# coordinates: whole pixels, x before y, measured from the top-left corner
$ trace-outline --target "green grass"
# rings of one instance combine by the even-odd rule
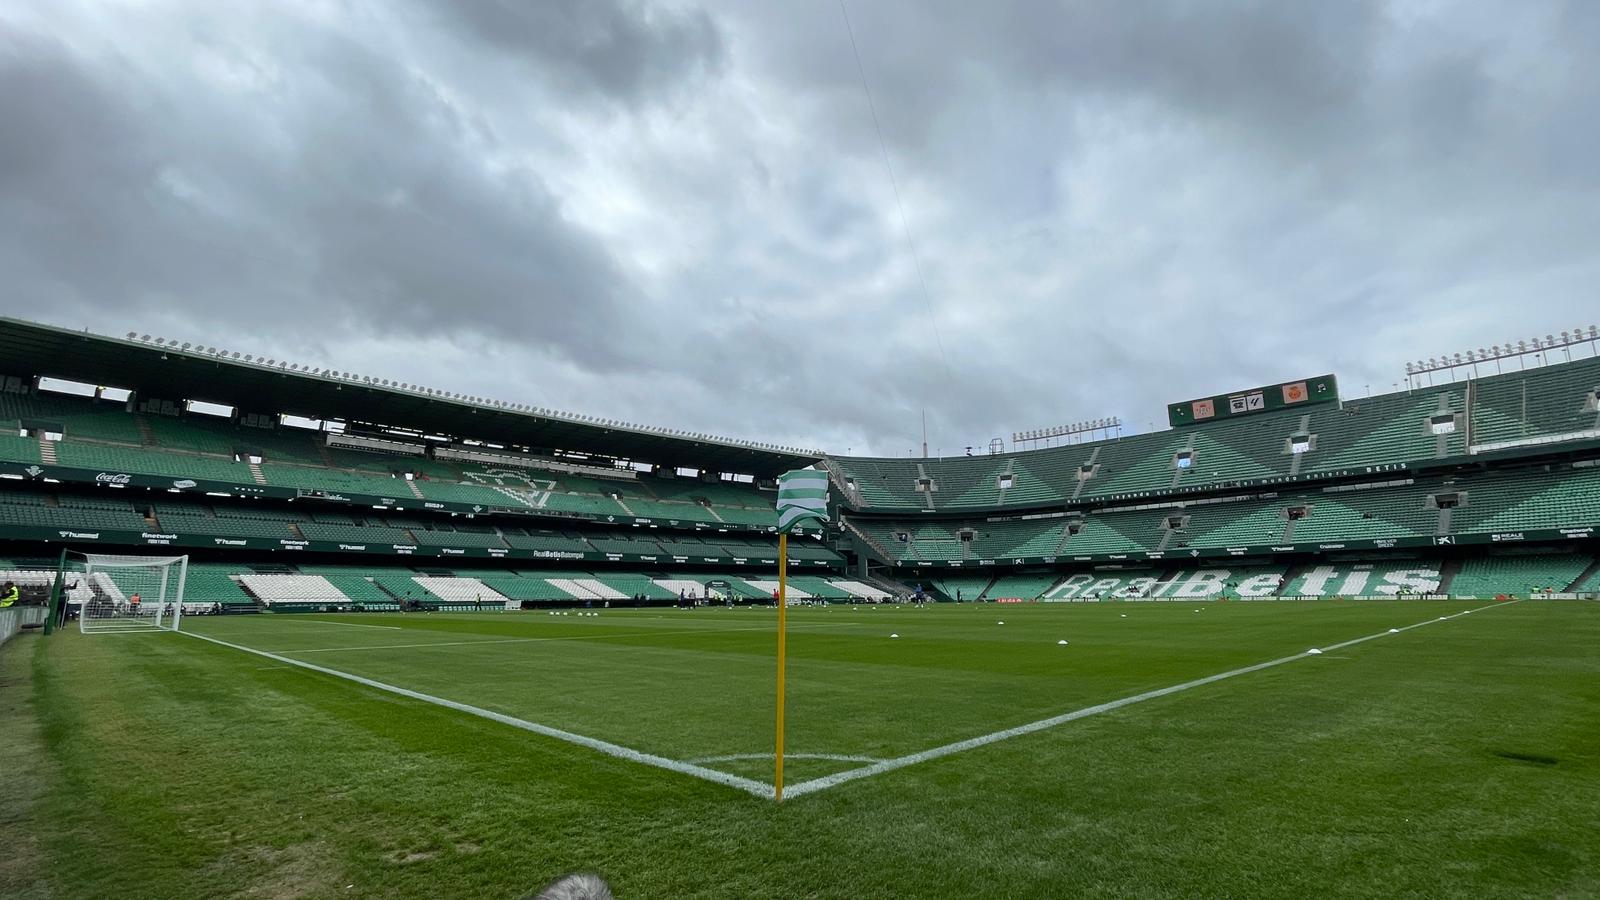
[[[1458,617],[775,803],[732,789],[176,634],[22,636],[0,652],[0,732],[10,753],[28,753],[25,789],[0,784],[0,825],[38,840],[0,873],[0,897],[515,897],[568,870],[600,870],[622,897],[1445,896],[1596,896],[1600,881],[1600,603],[1528,601]],[[1465,602],[1316,602],[800,609],[791,615],[788,748],[793,752],[892,758],[1149,690],[1482,606]],[[526,614],[194,617],[187,629],[679,760],[771,752],[773,610],[604,612],[599,618]],[[786,767],[790,784],[861,764],[799,759]],[[709,764],[769,782],[768,758]]]

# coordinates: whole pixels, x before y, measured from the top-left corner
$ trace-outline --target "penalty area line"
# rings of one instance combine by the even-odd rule
[[[729,633],[755,631],[773,631],[773,626],[706,630],[698,629],[660,630],[635,632],[606,632],[595,634],[515,638],[490,638],[461,641],[433,641],[420,643],[346,646],[340,647],[300,649],[281,649],[273,652],[288,654],[297,654],[448,647],[580,641],[601,641],[614,638],[625,638],[686,635],[717,635]],[[812,623],[810,628],[839,627],[851,623]]]
[[[1260,671],[1298,660],[1319,657],[1305,652],[1208,676],[1171,686],[1153,690],[980,736],[807,781],[786,787],[785,798],[794,798],[828,789],[844,783],[885,773],[916,764],[963,752],[1016,737],[1050,729],[1063,724],[1235,677]],[[1319,648],[1323,652],[1340,649],[1383,637],[1467,615],[1478,611],[1510,605],[1521,601],[1515,600],[1475,608]]]
[[[287,619],[286,622],[291,622],[295,624],[318,625],[393,630],[407,630],[402,627],[338,622],[315,619]],[[274,624],[280,624],[275,621]]]
[[[771,785],[701,766],[635,750],[627,747],[485,709],[385,683],[349,673],[191,632],[178,632],[190,637],[312,671],[357,683],[364,686],[464,713],[597,751],[624,760],[695,777],[741,790],[761,799],[774,799],[775,793]]]

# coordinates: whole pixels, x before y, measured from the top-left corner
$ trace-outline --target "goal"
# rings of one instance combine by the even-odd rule
[[[188,556],[157,557],[90,554],[69,552],[64,559],[62,577],[62,597],[70,612],[75,609],[82,633],[111,633],[180,630]]]

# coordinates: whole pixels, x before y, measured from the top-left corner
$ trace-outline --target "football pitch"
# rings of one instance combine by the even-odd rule
[[[1600,604],[1585,602],[1298,601],[802,608],[790,611],[785,802],[773,803],[774,609],[189,617],[181,633],[27,637],[0,649],[0,727],[10,775],[0,797],[8,830],[28,836],[0,866],[4,896],[515,897],[566,871],[601,871],[621,897],[1118,896],[1595,896],[1600,886]]]

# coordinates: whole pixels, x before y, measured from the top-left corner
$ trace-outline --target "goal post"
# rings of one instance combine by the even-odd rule
[[[188,562],[188,556],[141,556],[94,554],[67,551],[62,561],[60,577],[62,601],[78,617],[80,631],[84,633],[111,633],[180,630]]]

